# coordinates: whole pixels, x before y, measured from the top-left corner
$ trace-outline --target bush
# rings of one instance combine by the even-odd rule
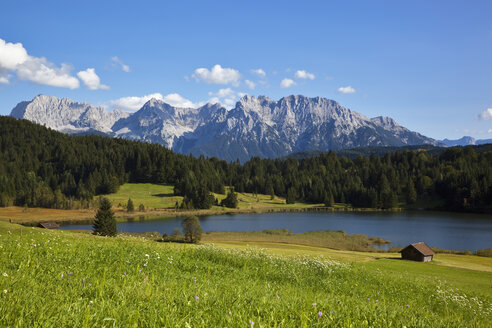
[[[230,208],[235,208],[238,206],[238,202],[237,195],[235,192],[233,188],[228,192],[226,198],[221,201],[220,205],[223,206]]]

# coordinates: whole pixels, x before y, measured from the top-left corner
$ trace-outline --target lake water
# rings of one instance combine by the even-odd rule
[[[492,248],[492,215],[434,212],[365,213],[355,212],[301,212],[297,213],[272,213],[204,216],[199,218],[204,232],[213,231],[256,231],[268,229],[288,229],[295,233],[319,230],[343,230],[349,234],[356,233],[379,237],[392,242],[390,246],[405,246],[411,243],[422,241],[434,247],[449,249],[474,251],[478,249]],[[182,218],[168,218],[143,221],[137,218],[130,222],[118,223],[118,231],[125,232],[147,232],[154,231],[171,234],[176,227],[181,228]],[[69,225],[60,227],[65,230],[74,229],[83,229],[92,230],[92,225]]]

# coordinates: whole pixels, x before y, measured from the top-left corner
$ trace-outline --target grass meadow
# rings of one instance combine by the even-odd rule
[[[388,259],[359,262],[333,260],[328,256],[284,255],[249,247],[229,248],[210,245],[194,245],[159,243],[148,239],[126,236],[111,238],[61,231],[49,231],[0,222],[0,326],[17,327],[296,327],[489,327],[492,320],[492,273],[441,266],[437,263],[415,263]],[[487,288],[472,288],[472,283],[489,279],[491,285]],[[460,280],[470,280],[470,286],[456,283]]]

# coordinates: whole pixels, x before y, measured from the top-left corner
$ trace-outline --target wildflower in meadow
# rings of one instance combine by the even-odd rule
[[[3,291],[6,295],[8,291],[5,289]]]
[[[194,296],[195,300],[198,302],[199,301],[199,297],[198,296]]]
[[[69,276],[73,275],[73,272],[69,272],[68,274]]]
[[[128,274],[125,272],[124,271],[123,276],[126,276]]]
[[[231,311],[229,311],[228,314],[231,315],[232,315]]]
[[[411,306],[408,304],[405,306],[408,308]]]
[[[5,271],[3,274],[4,277],[8,277],[8,275]]]
[[[317,304],[316,303],[312,303],[313,307],[316,308]]]
[[[197,278],[195,276],[194,278],[194,283],[198,282],[197,281]]]
[[[319,311],[318,314],[318,318],[321,318],[322,314],[322,311]]]
[[[251,327],[255,326],[254,325],[254,321],[250,320],[249,322]]]

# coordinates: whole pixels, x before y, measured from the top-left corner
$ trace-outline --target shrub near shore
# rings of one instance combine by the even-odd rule
[[[272,256],[256,250],[226,250],[211,246],[159,243],[139,238],[121,236],[109,238],[58,231],[44,231],[33,228],[23,228],[22,236],[15,225],[0,222],[0,326],[45,326],[110,327],[117,326],[216,327],[220,326],[239,327],[315,327],[338,326],[373,327],[451,327],[462,326],[487,327],[492,319],[491,299],[451,288],[444,283],[431,284],[415,277],[390,274],[378,269],[373,269],[322,259],[304,257],[288,258]]]

